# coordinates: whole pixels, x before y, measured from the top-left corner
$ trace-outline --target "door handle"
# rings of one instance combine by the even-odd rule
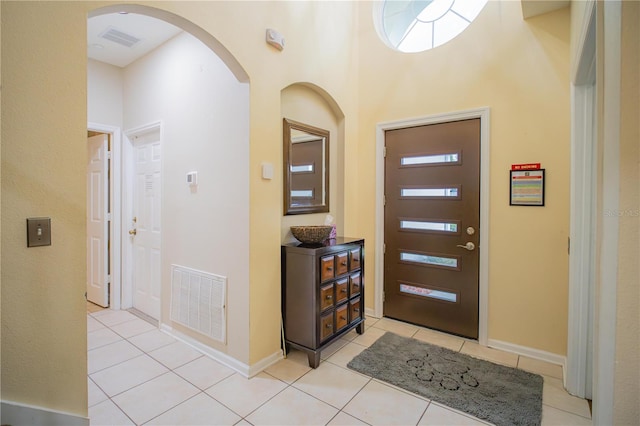
[[[129,234],[135,236],[137,233],[137,229],[131,229],[133,230],[129,230]]]
[[[468,242],[464,245],[457,245],[457,247],[464,248],[469,251],[473,251],[475,248],[475,244],[471,242]]]

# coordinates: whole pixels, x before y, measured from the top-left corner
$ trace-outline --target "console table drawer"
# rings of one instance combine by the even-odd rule
[[[321,312],[333,306],[334,304],[334,285],[332,284],[321,287],[320,292],[320,302]]]
[[[350,263],[349,261],[350,266],[349,270],[352,271],[360,268],[361,266],[361,250],[360,248],[350,249],[349,253]]]
[[[332,336],[334,332],[334,312],[332,311],[321,317],[320,324],[320,340],[323,341]]]
[[[335,261],[336,277],[345,274],[349,271],[348,264],[348,256],[347,252],[343,252],[345,253],[340,253],[336,255],[335,256]]]
[[[361,318],[361,305],[360,298],[358,298],[350,300],[349,305],[350,316],[351,322],[355,321]]]
[[[353,274],[349,277],[350,289],[350,297],[360,294],[361,290],[361,276],[360,272],[358,272]]]
[[[335,322],[336,324],[336,331],[340,330],[345,327],[349,324],[348,315],[348,304],[345,303],[345,304],[337,308],[336,309],[335,314],[336,318]]]
[[[343,278],[335,282],[335,292],[336,304],[339,304],[347,299],[349,296],[348,292],[349,288],[349,278]]]
[[[321,279],[323,282],[335,278],[334,261],[334,256],[332,255],[330,256],[325,256],[320,259]]]

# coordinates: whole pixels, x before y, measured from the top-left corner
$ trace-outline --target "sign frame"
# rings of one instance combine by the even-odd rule
[[[545,169],[531,169],[529,170],[510,170],[510,183],[509,206],[534,206],[541,207],[545,205]]]

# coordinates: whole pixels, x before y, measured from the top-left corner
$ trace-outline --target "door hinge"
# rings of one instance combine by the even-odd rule
[[[385,145],[383,148],[383,158],[386,158],[387,150]]]
[[[112,151],[107,151],[107,159],[111,159],[112,157]]]
[[[569,236],[568,238],[568,242],[567,251],[570,256],[571,241]]]
[[[111,221],[112,219],[112,215],[111,213],[107,213],[106,215],[106,219],[107,221]]]
[[[386,206],[386,195],[383,195],[383,206]]]
[[[106,283],[109,284],[111,283],[111,275],[109,275],[111,274],[107,275],[107,278]]]
[[[386,245],[387,244],[383,243],[383,254],[386,254]]]

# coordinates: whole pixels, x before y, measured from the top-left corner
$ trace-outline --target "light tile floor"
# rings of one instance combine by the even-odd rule
[[[421,397],[347,369],[346,364],[387,330],[442,346],[480,358],[541,374],[544,378],[542,425],[591,425],[589,406],[586,401],[569,395],[562,388],[562,367],[481,346],[471,341],[388,319],[367,318],[365,334],[361,335],[351,332],[323,352],[321,365],[315,370],[308,367],[306,354],[294,350],[287,357],[250,380],[168,335],[128,312],[104,310],[89,304],[88,311],[88,373],[89,417],[93,425],[368,425],[484,425],[481,421]]]

